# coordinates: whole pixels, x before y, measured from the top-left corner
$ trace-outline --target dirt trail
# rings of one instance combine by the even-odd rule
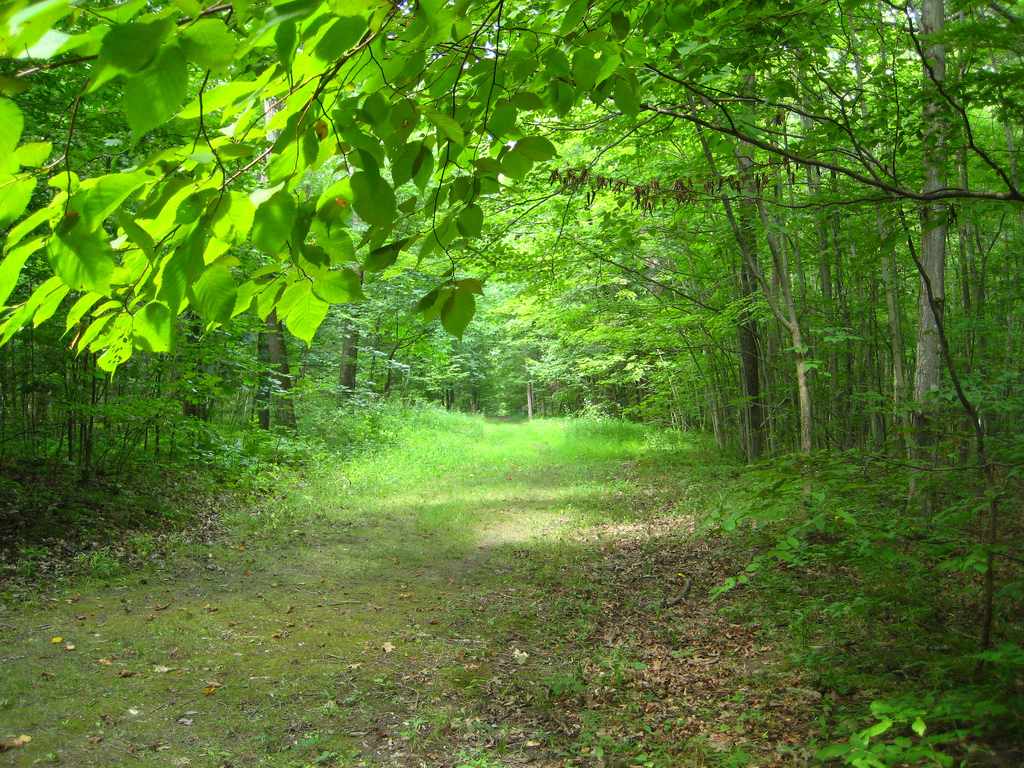
[[[231,534],[223,541],[176,558],[169,566],[102,582],[81,582],[28,608],[8,605],[0,616],[0,737],[26,734],[32,742],[0,755],[0,766],[55,762],[77,766],[511,766],[600,765],[771,764],[800,759],[793,746],[807,730],[769,690],[799,689],[799,681],[776,671],[772,649],[758,643],[755,631],[720,618],[705,597],[727,567],[723,554],[692,535],[693,520],[676,507],[681,489],[663,473],[639,430],[608,434],[559,422],[506,424],[476,420],[438,436],[434,445],[407,445],[310,484],[287,503],[294,517],[273,533]]]

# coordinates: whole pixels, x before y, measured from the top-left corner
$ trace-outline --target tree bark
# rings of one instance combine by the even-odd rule
[[[798,395],[801,452],[807,454],[813,450],[813,415],[812,400],[808,382],[808,368],[806,350],[793,296],[788,261],[783,247],[774,231],[776,224],[764,205],[763,196],[758,195],[757,206],[773,261],[774,283],[782,299],[782,306],[778,307],[776,298],[768,294],[769,286],[762,280],[764,291],[778,318],[789,332],[795,359],[795,367]],[[757,265],[751,265],[752,272]]]
[[[926,400],[940,386],[942,363],[938,326],[942,321],[945,299],[945,273],[947,222],[947,205],[939,200],[921,205],[921,262],[924,272],[919,282],[918,325],[914,387],[915,412],[914,416],[915,438],[918,450],[925,449],[935,440],[933,420],[926,414]],[[924,175],[923,193],[929,193],[947,187],[945,155],[947,130],[945,104],[938,88],[945,80],[945,46],[933,37],[942,33],[944,26],[944,0],[921,0],[921,32],[924,39],[923,82],[925,95],[922,144]]]
[[[342,344],[339,380],[342,399],[347,400],[354,394],[357,382],[358,356],[360,337],[360,330],[353,319],[346,322]]]
[[[292,383],[286,345],[282,326],[274,309],[265,319],[265,330],[260,334],[259,347],[261,362],[265,363],[264,397],[259,414],[260,427],[267,430],[273,423],[292,429],[296,429],[296,421],[293,403],[290,394]],[[274,413],[271,419],[271,405]]]

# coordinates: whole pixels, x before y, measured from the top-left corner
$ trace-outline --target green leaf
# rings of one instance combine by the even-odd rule
[[[589,0],[573,0],[566,11],[558,31],[559,35],[565,35],[575,29],[580,23],[586,15],[589,5]]]
[[[580,89],[589,91],[597,85],[602,63],[595,50],[587,47],[576,51],[573,56],[572,71],[573,78]]]
[[[483,213],[481,208],[475,204],[470,204],[460,211],[458,216],[457,223],[460,232],[466,237],[473,238],[477,237],[481,234],[483,223]]]
[[[40,2],[24,3],[8,3],[1,18],[5,29],[0,39],[0,51],[11,58],[23,54],[25,48],[32,45],[61,19],[71,11],[71,3],[67,0],[41,0]]]
[[[523,179],[533,166],[533,161],[520,151],[517,146],[503,155],[500,161],[501,172],[506,176],[517,179]]]
[[[389,184],[378,175],[361,171],[351,176],[351,186],[354,197],[353,204],[354,210],[363,220],[372,225],[379,226],[389,226],[394,220],[396,213],[396,201],[394,193]]]
[[[337,59],[354,45],[360,38],[366,30],[366,21],[358,17],[350,16],[341,18],[334,22],[323,35],[314,48],[314,56],[322,61],[331,62]]]
[[[422,191],[426,186],[433,170],[434,162],[434,158],[430,149],[425,145],[421,144],[419,152],[413,163],[412,169],[413,179],[418,188]]]
[[[512,103],[508,101],[498,101],[493,108],[488,123],[487,127],[489,131],[496,139],[509,133],[515,127],[516,114],[516,110]]]
[[[282,22],[276,29],[274,39],[279,61],[286,70],[290,69],[292,60],[298,44],[297,24],[291,20]]]
[[[84,226],[65,220],[49,243],[49,259],[56,273],[66,285],[75,290],[89,290],[106,293],[109,288],[115,265],[113,255],[104,233],[87,231]]]
[[[83,182],[68,204],[68,210],[80,217],[80,225],[90,231],[94,231],[102,225],[106,218],[122,207],[124,200],[142,186],[149,178],[144,171],[109,174]]]
[[[29,298],[17,311],[10,315],[2,327],[2,334],[0,334],[0,345],[4,344],[33,317],[42,306],[56,294],[58,303],[67,294],[68,289],[57,275],[51,277],[35,288]]]
[[[893,722],[890,718],[886,717],[868,728],[860,732],[861,736],[867,739],[874,738],[888,731],[892,727]]]
[[[162,42],[174,28],[173,21],[167,18],[157,20],[115,25],[105,35],[101,46],[99,63],[101,67],[108,66],[120,71],[131,72],[140,71],[153,62]]]
[[[13,101],[5,98],[0,98],[0,158],[5,157],[9,154],[14,152],[22,133],[24,125],[24,119],[21,111]]]
[[[382,271],[396,262],[399,252],[415,238],[407,237],[382,246],[371,251],[365,259],[364,266],[367,271],[374,272]]]
[[[52,144],[49,142],[32,142],[19,146],[14,156],[21,167],[38,167],[44,164],[52,150]]]
[[[180,43],[185,55],[188,59],[203,68],[218,71],[226,68],[233,62],[237,40],[222,20],[213,18],[202,18],[185,29],[179,36]]]
[[[461,339],[465,330],[475,313],[475,300],[473,292],[464,288],[458,288],[449,297],[441,310],[441,317],[442,325],[449,334]]]
[[[634,116],[641,110],[641,104],[632,79],[622,76],[617,76],[614,82],[613,99],[617,107],[625,114],[629,116]]]
[[[240,192],[232,191],[220,197],[219,203],[213,215],[212,226],[212,233],[219,239],[232,244],[239,244],[246,240],[253,226],[255,214],[254,207],[249,197]]]
[[[323,272],[315,277],[312,290],[318,297],[333,304],[347,303],[362,300],[363,295],[360,276],[354,269],[346,267],[338,270]]]
[[[252,231],[252,237],[254,244],[269,255],[276,256],[280,253],[291,233],[297,213],[297,205],[294,196],[282,188],[264,202],[259,203],[254,215]]]
[[[45,243],[44,238],[40,237],[22,244],[15,248],[9,250],[2,262],[0,262],[0,306],[4,305],[16,286],[21,270],[29,256],[41,249]]]
[[[78,324],[82,317],[103,298],[103,295],[95,292],[89,292],[82,295],[69,309],[65,319],[65,330],[69,330],[73,327]]]
[[[106,328],[113,320],[114,315],[110,314],[106,314],[96,318],[77,339],[75,343],[76,348],[81,351],[87,348]]]
[[[133,330],[134,340],[137,346],[146,351],[153,352],[167,352],[171,350],[173,342],[174,318],[168,306],[160,302],[153,301],[146,304],[133,318]]]
[[[310,280],[301,278],[286,287],[281,294],[274,307],[277,311],[278,317],[285,317],[295,305],[297,303],[304,300],[310,295],[312,290]]]
[[[621,40],[628,36],[630,29],[630,22],[628,18],[623,12],[617,10],[611,13],[610,20],[611,24],[616,37]]]
[[[65,285],[61,285],[47,295],[40,304],[33,316],[33,327],[37,327],[51,318],[56,311],[63,300],[71,290]]]
[[[318,245],[326,251],[333,264],[342,264],[355,260],[355,251],[349,232],[339,225],[329,226],[319,219],[314,219],[310,232]]]
[[[848,744],[842,743],[838,743],[827,746],[816,753],[816,757],[820,760],[831,760],[840,757],[849,753],[851,748]]]
[[[537,161],[542,161],[550,159],[556,156],[557,152],[554,146],[548,139],[538,136],[528,136],[517,140],[515,144],[515,150],[519,152],[530,160]]]
[[[424,108],[423,113],[438,129],[444,137],[461,146],[465,144],[465,138],[463,130],[459,123],[450,116],[433,108]]]
[[[391,171],[392,181],[396,189],[414,177],[414,166],[420,156],[423,147],[421,142],[415,141],[402,145],[392,154]]]
[[[921,717],[916,717],[911,726],[914,733],[920,737],[923,737],[927,729],[927,727],[925,723]]]
[[[422,297],[417,303],[415,307],[416,311],[422,313],[425,321],[429,322],[437,318],[440,314],[442,309],[455,290],[452,286],[444,286],[432,290]]]
[[[97,359],[96,364],[102,370],[112,373],[123,363],[130,358],[132,351],[131,337],[132,333],[132,316],[126,312],[116,317],[103,345],[105,350]]]
[[[284,321],[290,332],[309,345],[326,316],[329,309],[329,304],[313,295],[309,290],[309,282],[303,281],[307,289],[306,294],[293,304],[285,317]]]
[[[127,80],[124,91],[124,108],[134,139],[138,140],[144,134],[168,121],[176,112],[185,98],[188,80],[188,74],[185,59],[179,47],[173,46],[163,49],[153,66]]]
[[[217,264],[205,270],[200,278],[192,288],[194,306],[198,314],[208,322],[225,322],[230,319],[235,304],[237,288],[229,268],[223,265]]]
[[[29,176],[13,177],[6,183],[0,184],[0,228],[4,228],[23,214],[29,203],[36,184],[36,178]]]

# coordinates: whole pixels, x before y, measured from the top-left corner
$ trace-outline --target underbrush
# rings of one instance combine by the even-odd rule
[[[403,442],[433,441],[438,433],[475,420],[428,406],[414,406],[376,402],[345,408],[309,409],[297,431],[240,429],[197,421],[184,421],[177,427],[175,449],[158,455],[143,451],[93,466],[86,475],[78,464],[56,459],[9,459],[0,466],[0,588],[79,578],[113,579],[148,563],[160,561],[183,543],[214,540],[225,526],[241,528],[246,535],[275,532],[304,514],[288,497],[297,487],[336,474],[338,465]]]
[[[740,550],[753,553],[744,569],[728,578],[716,591],[729,615],[762,625],[773,638],[783,638],[790,662],[805,671],[821,695],[822,738],[816,759],[855,766],[935,765],[1021,765],[1024,739],[1024,571],[1009,545],[998,546],[994,633],[990,648],[980,646],[986,547],[983,543],[985,496],[963,472],[950,471],[923,490],[934,499],[934,511],[925,515],[908,496],[908,469],[855,454],[821,455],[808,459],[794,457],[761,464],[717,487],[718,501],[706,524],[725,530]],[[1009,476],[1001,500],[1005,542],[1020,541],[1020,482]]]

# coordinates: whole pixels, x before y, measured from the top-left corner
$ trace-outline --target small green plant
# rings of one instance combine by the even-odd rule
[[[838,760],[854,768],[885,768],[896,765],[916,765],[951,766],[955,762],[951,756],[936,749],[940,746],[959,739],[964,734],[956,732],[929,734],[926,720],[927,710],[904,702],[874,701],[871,706],[871,712],[875,720],[873,724],[852,734],[846,742],[833,744],[818,751],[817,758],[821,760]]]
[[[542,682],[549,692],[552,698],[558,699],[575,697],[584,693],[586,689],[584,681],[574,672],[556,673],[543,678]]]
[[[41,563],[49,556],[50,551],[48,547],[42,546],[25,546],[20,550],[18,558],[17,567],[18,575],[24,578],[31,578],[38,575]]]
[[[116,578],[124,573],[124,566],[116,557],[106,550],[97,550],[89,553],[82,553],[74,558],[76,565],[92,577],[104,580]]]
[[[475,754],[464,751],[459,754],[456,768],[504,768],[503,764],[484,754]]]

